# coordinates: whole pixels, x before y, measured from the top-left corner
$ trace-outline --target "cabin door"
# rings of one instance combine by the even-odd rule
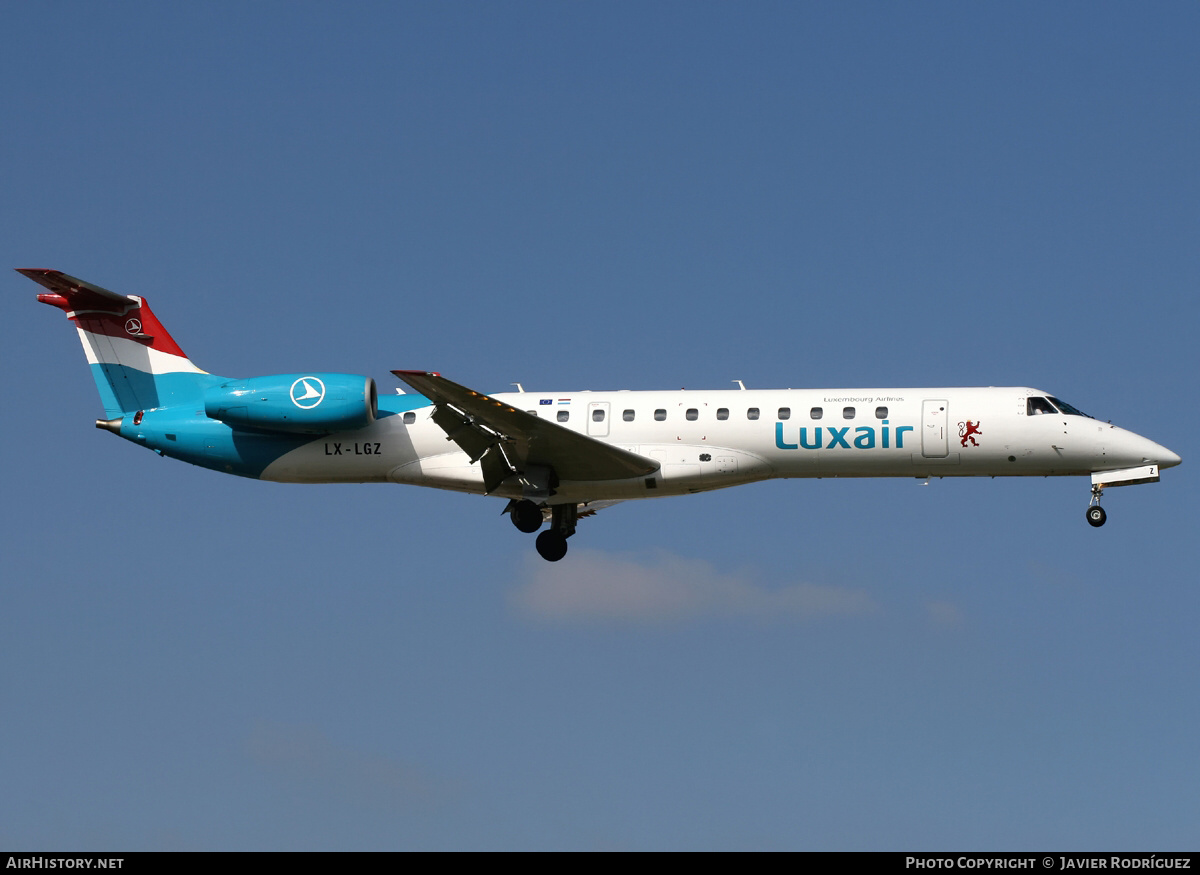
[[[922,423],[922,455],[927,458],[945,458],[948,454],[948,400],[925,400],[923,404]]]

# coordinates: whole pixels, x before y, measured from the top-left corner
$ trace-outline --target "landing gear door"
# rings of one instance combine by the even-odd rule
[[[922,423],[922,455],[927,458],[945,458],[948,454],[948,400],[925,400],[923,404]]]
[[[590,402],[588,406],[587,435],[600,437],[609,436],[609,412],[610,404],[606,402]]]

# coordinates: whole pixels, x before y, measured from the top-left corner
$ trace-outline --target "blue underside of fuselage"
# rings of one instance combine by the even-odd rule
[[[324,439],[325,435],[293,434],[264,430],[233,427],[204,415],[203,393],[208,388],[227,382],[232,378],[206,374],[176,373],[153,375],[127,366],[106,364],[91,366],[108,420],[122,418],[120,436],[167,456],[207,468],[250,478],[258,478],[269,465],[287,453],[312,442]],[[429,406],[429,399],[415,394],[381,396],[378,401],[378,419]],[[134,424],[137,411],[142,412],[139,423]]]

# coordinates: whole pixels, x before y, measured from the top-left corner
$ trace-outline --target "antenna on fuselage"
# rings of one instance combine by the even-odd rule
[[[510,384],[517,387],[519,393],[526,393],[522,386],[520,382],[514,382]]]
[[[731,381],[737,384],[742,391],[746,390],[746,388],[743,381],[735,379]]]

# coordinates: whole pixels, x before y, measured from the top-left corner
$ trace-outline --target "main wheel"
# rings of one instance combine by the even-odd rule
[[[515,504],[510,513],[510,518],[517,529],[525,533],[532,533],[538,531],[543,523],[543,517],[541,509],[533,502],[527,499],[523,499]]]
[[[1088,508],[1086,514],[1088,523],[1094,527],[1099,527],[1105,524],[1106,518],[1106,514],[1102,507],[1098,505],[1093,505]]]
[[[559,561],[566,555],[568,547],[566,538],[554,530],[547,530],[538,535],[536,542],[536,548],[538,552],[545,560],[553,562]]]

